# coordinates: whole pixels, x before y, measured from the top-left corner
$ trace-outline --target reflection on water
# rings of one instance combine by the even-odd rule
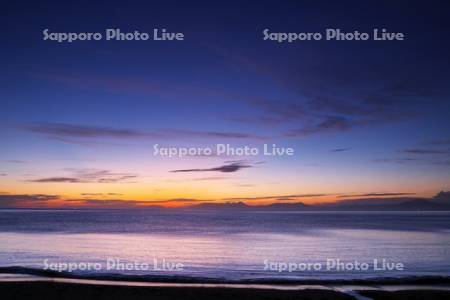
[[[2,211],[0,215],[0,266],[16,265],[43,268],[45,258],[50,262],[96,262],[105,266],[100,270],[89,271],[102,273],[151,274],[229,278],[234,279],[272,277],[295,278],[350,278],[419,275],[450,275],[450,214],[446,213],[253,213],[160,212],[108,211],[70,212]],[[354,261],[372,263],[374,259],[384,259],[390,262],[402,262],[405,266],[405,271],[375,271],[371,268],[365,271],[346,271],[325,270],[326,259],[339,259],[344,262]],[[153,266],[156,258],[157,263],[183,263],[183,270],[175,273],[165,270],[120,270],[106,271],[106,258],[119,259],[124,262],[146,262]],[[280,272],[264,270],[264,261],[294,263],[319,263],[324,265],[324,269],[313,271]]]

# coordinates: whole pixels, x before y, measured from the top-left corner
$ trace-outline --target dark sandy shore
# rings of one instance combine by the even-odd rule
[[[342,300],[355,298],[348,295],[329,290],[302,290],[298,291],[284,290],[256,289],[216,288],[152,287],[118,286],[74,284],[68,283],[38,282],[2,282],[0,285],[0,291],[1,299],[43,299],[50,300],[57,299],[72,300],[79,299],[86,300],[90,299],[101,300],[114,300],[118,299],[133,300],[141,299],[164,300],[168,299],[199,300],[205,299],[222,300],[242,300],[297,299],[319,300],[330,299]]]
[[[360,291],[359,294],[374,300],[418,300],[446,300],[450,299],[450,291],[425,290],[410,290],[406,291],[395,291],[391,292],[385,291]]]
[[[0,299],[44,299],[48,300],[59,299],[92,299],[99,300],[106,299],[110,300],[119,299],[150,299],[154,300],[171,299],[193,299],[197,300],[208,299],[231,299],[235,300],[246,299],[337,299],[355,299],[359,300],[380,299],[450,299],[450,277],[426,277],[386,278],[343,280],[314,280],[280,281],[268,280],[231,282],[216,280],[207,280],[196,278],[172,278],[137,276],[132,277],[128,276],[87,275],[83,276],[78,274],[44,273],[40,270],[16,267],[0,267]]]
[[[102,285],[36,281],[38,282],[0,282],[0,291],[1,299],[44,299],[48,300],[59,299],[69,300],[82,299],[109,300],[124,299],[129,300],[141,299],[164,300],[168,299],[199,300],[205,299],[224,300],[242,300],[297,299],[323,300],[328,299],[340,300],[349,299],[357,299],[350,295],[331,290],[319,289],[288,290],[244,288],[200,287],[159,287],[137,286]],[[358,291],[358,296],[364,296],[368,299],[404,299],[416,300],[428,299],[450,299],[450,291],[426,290],[385,291],[375,290]]]

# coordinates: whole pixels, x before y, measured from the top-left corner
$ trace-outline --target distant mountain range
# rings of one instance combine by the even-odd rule
[[[308,205],[301,202],[289,203],[277,203],[266,205],[262,205],[254,206],[246,204],[242,202],[220,203],[204,203],[192,207],[197,209],[212,210],[253,211],[450,211],[450,192],[440,192],[435,197],[431,198],[397,197],[393,198],[366,198],[345,200],[333,203]]]

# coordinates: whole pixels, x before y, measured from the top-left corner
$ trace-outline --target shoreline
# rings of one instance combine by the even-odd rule
[[[382,299],[450,299],[450,284],[438,285],[296,285],[256,284],[230,284],[147,282],[117,281],[65,278],[43,277],[31,275],[4,274],[12,276],[0,276],[0,292],[5,299],[28,299],[37,296],[47,299],[93,299],[97,300],[108,299],[154,299],[158,300],[173,299],[265,299],[337,299],[354,299],[359,300]]]
[[[127,286],[144,287],[168,287],[205,288],[224,288],[247,289],[264,289],[287,290],[296,290],[315,289],[334,290],[338,291],[359,289],[366,290],[400,291],[403,290],[428,290],[433,289],[446,290],[450,291],[450,284],[441,283],[427,284],[414,284],[406,282],[402,284],[389,284],[372,281],[365,284],[351,283],[339,283],[332,281],[313,284],[299,283],[287,283],[283,284],[277,283],[209,283],[186,283],[174,282],[136,281],[93,279],[70,278],[64,277],[49,277],[32,275],[18,274],[12,274],[2,273],[0,276],[0,283],[36,282],[61,283],[87,285]]]
[[[450,276],[425,275],[397,277],[379,277],[354,279],[318,279],[304,278],[300,279],[294,278],[276,278],[274,277],[268,278],[237,279],[235,280],[223,278],[201,277],[158,275],[132,275],[112,273],[108,274],[104,273],[86,274],[53,271],[27,267],[15,266],[0,267],[0,276],[5,274],[14,275],[25,275],[34,276],[37,278],[54,278],[88,280],[96,280],[116,282],[120,281],[125,282],[148,282],[157,283],[212,284],[228,284],[233,285],[240,284],[247,285],[252,284],[275,285],[365,285],[369,286],[374,285],[443,285],[450,284]]]
[[[193,299],[197,300],[210,299],[234,299],[238,300],[257,299],[320,299],[354,299],[358,300],[383,299],[431,299],[450,299],[450,276],[420,276],[397,278],[386,278],[333,280],[317,279],[288,280],[284,279],[253,279],[232,281],[207,278],[175,277],[161,276],[111,275],[83,275],[21,267],[0,267],[0,293],[7,299],[28,299],[33,298],[37,295],[49,300],[58,299],[93,299],[97,300],[132,299],[153,299],[157,300],[176,299]]]
[[[16,282],[0,282],[0,292],[3,299],[26,299],[35,298],[51,300],[62,299],[70,300],[75,299],[92,299],[99,300],[130,299],[134,300],[147,299],[161,300],[178,299],[193,299],[198,300],[209,299],[222,300],[234,299],[238,300],[265,299],[283,300],[294,299],[327,299],[346,300],[359,299],[344,293],[331,290],[316,289],[312,288],[301,290],[282,290],[250,288],[241,289],[218,287],[181,287],[145,286],[84,284],[76,283],[66,283],[46,281],[30,282]]]

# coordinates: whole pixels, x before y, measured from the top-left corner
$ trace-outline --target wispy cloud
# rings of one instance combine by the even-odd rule
[[[344,152],[352,150],[349,148],[334,148],[336,149],[332,149],[329,151],[334,152]]]
[[[229,201],[243,201],[274,200],[278,200],[282,201],[291,200],[296,200],[299,198],[310,198],[319,197],[332,196],[332,194],[291,194],[287,195],[273,195],[269,196],[251,197],[240,197],[224,198],[220,200]]]
[[[36,179],[28,180],[29,182],[40,183],[112,183],[125,182],[130,183],[130,179],[136,179],[139,175],[132,173],[118,172],[114,172],[109,170],[89,169],[69,169],[71,176],[59,176],[47,177]]]
[[[141,200],[133,200],[111,199],[69,199],[65,200],[64,207],[91,208],[136,208],[152,206],[152,205],[149,201]]]
[[[443,89],[436,89],[443,83],[418,75],[424,73],[389,68],[386,64],[372,64],[370,68],[361,69],[359,63],[350,65],[335,61],[326,68],[320,67],[312,61],[290,66],[287,72],[274,66],[270,68],[267,62],[259,61],[252,64],[263,66],[270,71],[264,72],[277,85],[278,90],[290,95],[289,99],[247,99],[247,104],[254,108],[254,112],[250,114],[233,116],[232,121],[256,124],[283,124],[283,128],[291,128],[285,135],[295,138],[301,138],[314,135],[345,132],[356,128],[381,125],[412,120],[420,115],[419,108],[432,98],[437,101],[437,96]],[[423,67],[423,66],[411,66],[412,69]],[[366,58],[359,57],[363,62]]]
[[[379,163],[389,163],[404,164],[421,162],[423,160],[416,158],[380,158],[378,159],[373,159],[372,162]]]
[[[425,154],[429,154],[432,155],[436,153],[425,153],[419,152],[420,158],[386,158],[376,159],[372,160],[372,162],[379,163],[391,163],[396,164],[407,165],[412,164],[410,165],[437,166],[446,166],[450,164],[450,160],[436,160],[436,157],[429,157]]]
[[[121,196],[124,194],[116,193],[81,193],[80,195],[84,197],[106,197],[117,196]]]
[[[78,125],[59,123],[33,123],[28,125],[19,126],[20,129],[34,133],[43,135],[49,138],[55,139],[67,142],[82,144],[87,140],[96,139],[128,139],[137,138],[160,139],[171,139],[194,138],[205,139],[203,138],[224,139],[245,139],[266,140],[270,137],[250,134],[239,132],[203,131],[199,131],[179,129],[158,129],[142,130],[122,128],[117,128],[97,126]]]
[[[29,125],[23,126],[22,129],[32,132],[42,134],[53,137],[72,137],[95,138],[101,137],[124,138],[128,138],[141,137],[146,135],[144,133],[137,130],[129,129],[118,129],[106,127],[87,126],[81,125],[76,125],[57,123],[34,123]]]
[[[49,206],[59,200],[60,196],[56,195],[36,194],[10,194],[0,193],[0,207],[7,208],[17,208],[24,207],[22,208],[31,207],[45,207]]]
[[[287,134],[288,137],[303,137],[312,135],[320,133],[332,133],[346,131],[351,129],[354,127],[364,124],[360,121],[356,121],[345,117],[337,116],[327,116],[319,121],[318,123],[312,124],[307,125],[302,128],[289,131]]]
[[[144,200],[122,199],[114,199],[95,198],[95,196],[102,197],[105,195],[111,195],[116,193],[108,193],[104,194],[100,193],[84,193],[82,199],[63,199],[60,195],[38,194],[17,194],[1,193],[0,191],[0,208],[82,208],[138,208],[160,206],[173,203],[183,205],[189,205],[199,203],[210,202],[215,200],[188,198],[183,198]],[[86,198],[89,194],[93,197]]]
[[[256,109],[252,116],[235,116],[230,120],[244,123],[263,124],[283,124],[283,127],[290,126],[291,128],[285,135],[292,138],[300,138],[320,134],[333,134],[352,130],[356,128],[380,125],[410,120],[418,115],[413,111],[407,110],[400,104],[404,101],[396,100],[397,96],[387,96],[387,99],[381,96],[371,95],[351,96],[352,100],[342,96],[333,97],[315,94],[322,89],[318,89],[307,93],[307,95],[299,95],[297,102],[277,101],[266,99],[248,100],[248,103]]]
[[[245,188],[249,187],[253,187],[256,185],[252,184],[237,184],[234,186],[241,187],[245,187]]]
[[[394,193],[376,193],[358,194],[340,195],[339,194],[338,198],[343,198],[362,197],[377,197],[396,196],[406,196],[415,195],[415,193],[396,192],[392,192]]]
[[[168,204],[172,204],[189,205],[197,203],[211,202],[213,200],[208,200],[189,198],[179,198],[159,200],[135,200],[113,199],[97,199],[70,199],[66,200],[66,206],[71,207],[96,208],[145,208],[159,206],[163,206]]]
[[[403,150],[404,153],[415,154],[425,154],[423,155],[430,154],[450,154],[450,150],[429,149],[422,149],[416,148],[418,149],[407,149]]]
[[[61,183],[65,182],[70,183],[76,183],[85,182],[80,179],[71,177],[48,177],[44,178],[37,179],[31,180],[29,180],[29,182],[33,182],[46,183],[50,182],[53,183]]]
[[[202,199],[188,198],[173,198],[175,199],[159,200],[155,200],[150,203],[154,203],[161,204],[174,203],[191,204],[195,203],[212,202],[215,200]]]
[[[28,163],[28,161],[22,160],[18,160],[14,159],[16,160],[6,160],[5,162],[9,163],[18,164],[23,164]]]
[[[252,167],[251,165],[240,162],[232,162],[221,166],[209,168],[203,168],[187,169],[183,169],[173,170],[169,172],[175,173],[194,172],[219,172],[230,173],[239,171],[239,170]]]

